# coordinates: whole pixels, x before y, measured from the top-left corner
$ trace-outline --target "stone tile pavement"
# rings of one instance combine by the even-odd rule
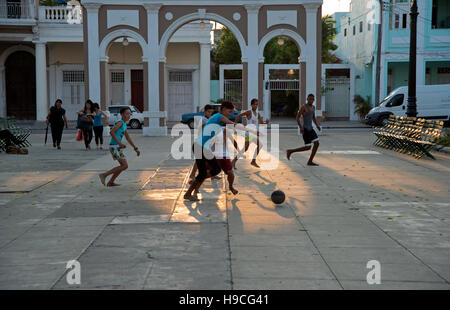
[[[285,150],[301,143],[295,131],[282,131],[280,146],[280,163],[277,170],[257,170],[245,160],[238,161],[236,186],[240,192],[236,197],[227,191],[225,179],[208,181],[202,189],[199,203],[182,200],[192,160],[174,160],[169,154],[172,138],[148,138],[132,134],[143,153],[139,159],[127,148],[130,169],[117,179],[123,186],[114,189],[103,187],[98,180],[97,174],[112,167],[113,163],[106,150],[85,152],[82,145],[74,140],[74,133],[64,136],[62,152],[42,145],[43,135],[32,135],[33,145],[28,156],[0,154],[2,165],[0,169],[0,288],[11,289],[449,289],[450,273],[450,186],[450,156],[438,153],[436,161],[415,159],[371,146],[373,138],[368,131],[329,130],[321,138],[321,147],[316,159],[320,167],[306,167],[307,154],[294,154],[290,162],[284,157]],[[66,263],[74,258],[81,264],[81,285],[69,285],[66,280]],[[369,285],[366,280],[369,260],[378,260],[381,265],[381,285]],[[283,190],[287,198],[285,203],[276,207],[270,200],[270,193],[277,188]]]

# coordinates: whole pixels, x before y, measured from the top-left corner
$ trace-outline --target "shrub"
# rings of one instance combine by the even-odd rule
[[[435,140],[435,143],[443,146],[450,147],[450,131],[448,131],[440,137]]]
[[[361,95],[355,95],[354,99],[355,107],[355,113],[358,113],[360,117],[360,118],[362,121],[372,108],[372,106],[370,102],[371,101],[370,96],[367,96],[365,100]]]

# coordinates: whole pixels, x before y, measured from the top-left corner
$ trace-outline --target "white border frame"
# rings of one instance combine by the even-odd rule
[[[110,107],[111,91],[111,83],[110,81],[111,71],[123,71],[125,80],[124,81],[124,105],[131,105],[132,94],[131,91],[131,70],[144,70],[144,64],[107,64],[107,68],[105,71],[107,74],[106,78],[107,80],[106,103],[106,107]]]
[[[219,95],[222,100],[224,97],[224,71],[229,70],[243,70],[243,65],[241,64],[220,64],[219,67],[219,72],[220,70],[219,77],[220,91]]]
[[[322,66],[321,81],[325,81],[326,78],[325,73],[327,69],[349,69],[350,71],[350,92],[349,97],[350,95],[349,102],[349,120],[355,121],[359,121],[359,116],[355,114],[355,109],[354,104],[352,104],[355,94],[355,70],[353,65],[349,64],[322,64]],[[325,96],[326,95],[322,94],[322,111],[326,111],[326,101]]]
[[[167,122],[169,117],[169,110],[170,108],[168,99],[168,95],[169,73],[171,71],[191,71],[192,73],[193,100],[193,109],[192,113],[195,113],[200,105],[199,100],[199,92],[200,66],[195,64],[186,65],[176,64],[165,64],[164,69],[164,74],[165,78],[164,83],[164,104],[165,110],[167,114]]]

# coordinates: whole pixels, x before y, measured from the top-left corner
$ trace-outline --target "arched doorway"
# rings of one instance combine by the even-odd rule
[[[131,105],[141,112],[145,111],[144,102],[144,68],[142,59],[143,55],[142,48],[137,41],[130,37],[124,36],[114,40],[108,45],[107,52],[108,61],[106,70],[107,98],[107,106],[121,104]]]
[[[10,55],[5,62],[5,76],[6,96],[7,116],[12,116],[22,120],[36,120],[36,84],[35,61],[35,57],[27,51],[16,51]]]
[[[188,67],[184,68],[168,63],[167,59],[173,59],[169,42],[174,33],[182,27],[189,24],[195,27],[199,27],[199,31],[206,28],[211,30],[212,26],[210,27],[212,21],[220,24],[227,28],[236,40],[240,49],[241,58],[239,62],[243,62],[247,60],[246,53],[247,44],[239,28],[227,19],[218,14],[197,12],[185,15],[177,19],[169,26],[165,30],[161,38],[159,47],[160,51],[160,56],[163,56],[164,62],[160,62],[160,81],[168,80],[167,90],[160,86],[163,91],[164,110],[168,112],[168,117],[169,121],[180,121],[182,113],[187,113],[189,108],[191,113],[202,109],[205,105],[210,103],[210,90],[211,68],[210,56],[211,52],[210,32],[208,35],[208,42],[199,43],[200,53],[200,59],[198,68],[192,67]],[[178,104],[178,98],[182,98],[187,100],[190,98],[185,92],[183,96],[178,96],[181,82],[172,81],[171,77],[175,77],[180,74],[194,78],[193,82],[187,86],[194,89],[198,88],[199,97],[190,104]],[[242,102],[234,102],[238,107],[247,106],[247,86],[246,75],[242,73],[243,82],[239,81],[242,86],[240,91],[243,96],[239,96]],[[247,68],[247,63],[243,64],[244,70]],[[199,83],[198,87],[193,83]],[[184,109],[179,108],[184,106]],[[188,71],[183,73],[182,71]]]
[[[263,100],[264,114],[268,119],[272,115],[285,115],[290,116],[297,111],[294,107],[296,100],[298,107],[306,101],[307,85],[308,81],[306,77],[306,65],[307,57],[305,56],[306,44],[303,38],[297,33],[291,30],[280,28],[272,31],[266,34],[260,42],[259,47],[260,71],[259,69],[260,79],[266,82],[259,85],[259,95]],[[276,106],[272,106],[271,91],[275,91],[285,101]],[[281,53],[274,46],[284,49]],[[315,91],[309,91],[315,94]],[[273,60],[266,59],[267,57]]]
[[[294,118],[298,110],[300,101],[300,70],[299,64],[300,50],[294,40],[285,36],[279,36],[271,39],[266,45],[264,49],[264,94],[263,99],[265,106],[264,114],[268,117]]]

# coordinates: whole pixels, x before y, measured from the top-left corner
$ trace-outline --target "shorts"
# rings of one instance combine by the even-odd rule
[[[245,132],[245,141],[248,142],[253,141],[251,140],[257,139],[257,136],[254,134],[249,132]]]
[[[219,164],[219,165],[223,172],[227,173],[233,169],[231,160],[227,158],[222,158],[224,159],[216,159]],[[206,167],[207,165],[207,169],[211,170],[211,167],[207,162]]]
[[[110,145],[109,148],[111,154],[113,158],[113,160],[126,159],[126,157],[124,153],[123,154],[123,149],[120,148],[119,145]]]
[[[303,137],[304,143],[305,141],[305,146],[311,146],[312,144],[312,143],[320,141],[314,129],[308,130],[309,129],[304,129]]]

